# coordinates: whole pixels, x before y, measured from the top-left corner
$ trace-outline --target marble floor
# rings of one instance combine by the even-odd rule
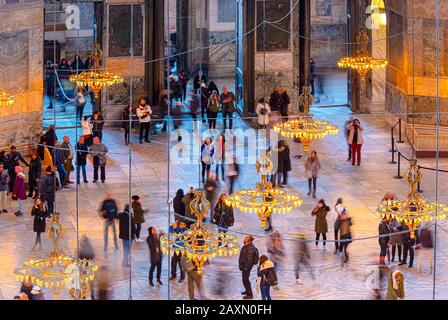
[[[299,192],[304,200],[303,205],[289,214],[273,217],[274,226],[284,238],[283,242],[287,255],[279,270],[279,289],[272,292],[273,299],[370,299],[370,292],[366,285],[370,266],[375,266],[379,250],[377,232],[379,220],[374,213],[376,206],[387,190],[391,190],[399,197],[403,197],[407,189],[403,180],[393,179],[397,166],[388,164],[390,159],[389,146],[390,137],[381,115],[357,115],[365,127],[362,165],[358,167],[346,162],[346,145],[342,131],[337,135],[312,143],[311,148],[318,151],[322,166],[318,182],[317,198],[324,198],[331,208],[338,197],[343,197],[353,219],[353,237],[359,239],[349,245],[350,261],[346,266],[332,253],[333,243],[327,243],[328,251],[314,250],[314,244],[310,243],[312,269],[317,276],[316,281],[312,280],[308,272],[303,272],[304,285],[298,287],[295,282],[293,255],[296,243],[290,237],[300,229],[312,238],[314,234],[314,219],[309,214],[317,201],[307,196],[307,184],[304,174],[303,160],[292,159],[293,170],[290,175],[288,190]],[[106,183],[72,185],[70,189],[59,191],[56,196],[56,210],[61,212],[63,223],[67,230],[64,245],[65,253],[76,255],[77,236],[88,235],[94,247],[98,265],[108,267],[107,275],[112,291],[112,299],[173,299],[181,300],[188,299],[186,283],[169,282],[167,269],[168,259],[164,256],[162,276],[163,286],[157,285],[153,288],[148,285],[149,256],[146,243],[134,243],[132,247],[132,265],[130,269],[121,267],[122,247],[117,251],[110,249],[107,257],[103,251],[103,222],[98,213],[98,207],[106,192],[111,192],[122,210],[129,198],[129,191],[142,197],[143,207],[149,210],[142,230],[145,237],[148,226],[156,226],[165,232],[168,228],[168,215],[170,211],[167,204],[178,188],[187,189],[198,184],[198,164],[176,164],[171,162],[168,170],[169,152],[178,142],[162,132],[152,137],[152,143],[141,145],[134,134],[132,146],[124,146],[123,132],[118,129],[109,128],[104,130],[104,142],[109,148]],[[0,214],[1,239],[0,244],[0,299],[12,299],[18,292],[20,285],[14,278],[14,269],[25,260],[44,256],[50,249],[50,241],[44,238],[42,251],[31,251],[35,235],[32,230],[33,219],[30,214],[31,200],[27,200],[24,216],[18,218],[11,214]],[[238,269],[238,257],[214,258],[204,269],[204,283],[206,296],[211,299],[241,299],[241,275]],[[429,253],[416,251],[416,266],[418,257],[422,255],[422,272],[404,267],[400,267],[405,276],[406,299],[432,299],[433,289],[433,277],[428,268]],[[448,277],[446,271],[448,259],[448,235],[446,222],[441,222],[437,231],[436,299],[448,299]],[[260,227],[258,217],[235,211],[235,224],[231,229],[238,237],[241,243],[244,234],[255,235],[255,243],[261,254],[266,254],[266,233]],[[316,118],[330,120],[340,128],[351,114],[348,108],[312,108]],[[236,188],[252,188],[258,179],[253,164],[243,164]],[[436,178],[433,172],[424,172],[422,187],[425,197],[433,200],[436,196]],[[438,202],[448,202],[448,176],[440,174],[438,181]],[[74,142],[76,138],[75,129],[60,129],[58,135],[69,135]],[[243,129],[251,127],[251,123],[236,119],[234,127]],[[289,140],[293,155],[301,153],[301,146]],[[190,133],[193,124],[186,115],[183,127]],[[424,159],[419,163],[434,167],[434,159]],[[88,165],[88,180],[92,180],[93,171],[90,159]],[[44,289],[46,299],[53,299],[52,290]],[[440,160],[440,169],[448,169],[448,161]],[[409,153],[409,146],[405,144],[399,146],[404,154]],[[224,181],[220,181],[219,188],[225,192],[228,186]],[[8,205],[11,210],[17,209],[17,203],[10,201]],[[74,107],[68,106],[65,114],[73,115]],[[252,271],[252,283],[255,284],[255,271]],[[200,129],[206,129],[205,124],[199,123]],[[242,147],[244,142],[240,138],[237,143]],[[218,128],[222,128],[222,120],[218,120]],[[223,292],[218,293],[223,283]],[[396,263],[390,267],[396,268]]]

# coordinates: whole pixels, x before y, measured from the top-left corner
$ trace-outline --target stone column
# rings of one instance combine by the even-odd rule
[[[32,142],[37,142],[38,135],[42,134],[43,67],[44,19],[44,0],[32,0],[25,2],[9,1],[0,5],[0,59],[0,92],[5,91],[13,95],[15,102],[11,107],[0,107],[1,130],[0,137],[0,146],[2,150],[14,144],[20,147],[25,146]]]

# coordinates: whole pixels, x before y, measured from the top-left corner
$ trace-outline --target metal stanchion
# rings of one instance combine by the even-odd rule
[[[389,149],[389,153],[390,152],[394,153],[395,151],[394,136],[394,127],[391,127],[391,149]]]
[[[393,136],[392,139],[392,157],[391,161],[387,162],[390,164],[396,164],[397,162],[396,163],[395,158],[394,156],[396,151],[394,147],[395,143],[395,140]]]
[[[399,129],[399,141],[398,139],[397,143],[403,143],[404,141],[402,139],[402,121],[400,117],[399,119],[399,123],[398,121]]]
[[[393,177],[396,179],[401,179],[404,177],[402,176],[401,175],[401,156],[402,156],[400,151],[398,151],[398,157],[397,161],[398,159],[397,170],[397,175]]]

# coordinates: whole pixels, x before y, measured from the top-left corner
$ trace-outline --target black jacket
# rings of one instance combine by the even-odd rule
[[[42,166],[41,165],[41,161],[39,157],[35,157],[37,158],[34,160],[31,159],[30,161],[29,174],[30,179],[37,179],[41,177],[41,171]]]
[[[45,210],[41,210],[37,207],[33,206],[31,213],[31,214],[34,218],[33,227],[33,231],[41,233],[45,232],[46,226],[46,219],[50,216],[48,212],[44,209]]]
[[[76,165],[79,166],[86,165],[86,160],[88,153],[88,148],[85,142],[81,144],[78,142],[76,145]]]
[[[119,223],[119,238],[123,240],[133,240],[135,237],[136,229],[133,216],[132,218],[131,216],[131,234],[129,234],[129,213],[128,211],[124,211],[118,215]]]
[[[282,96],[281,94],[277,92],[273,92],[270,97],[269,104],[270,108],[271,106],[271,111],[279,111],[282,101]]]
[[[44,202],[45,199],[43,198],[48,197],[54,197],[56,186],[54,174],[50,175],[51,176],[46,175],[40,179],[39,184],[39,194]]]
[[[383,221],[381,221],[379,225],[379,235],[382,236],[380,235],[390,234],[390,229],[387,223]],[[382,245],[386,245],[390,238],[390,236],[384,236],[386,237],[379,237],[379,244]]]
[[[213,222],[218,225],[233,226],[234,222],[234,218],[233,207],[226,205],[225,202],[219,202],[219,200],[214,209]]]
[[[286,146],[283,153],[283,172],[288,172],[292,170],[291,163],[290,154],[290,150],[288,146]]]
[[[57,136],[54,130],[50,130],[50,129],[45,133],[45,137],[46,145],[49,146],[54,146],[55,144],[56,139],[57,141]],[[52,149],[50,149],[50,152],[52,152]]]
[[[96,120],[92,117],[91,120],[92,126],[93,124],[92,130],[95,131],[101,131],[103,130],[104,120],[103,116],[101,115],[100,114]]]
[[[287,116],[288,114],[288,105],[290,104],[290,100],[289,96],[285,91],[281,96],[280,112],[282,116]]]
[[[248,271],[252,270],[253,266],[259,261],[255,261],[255,258],[257,254],[257,250],[253,244],[249,242],[249,244],[243,246],[240,252],[239,261],[239,268],[242,272],[243,270]]]
[[[150,258],[151,264],[156,264],[162,261],[162,254],[161,250],[160,239],[152,234],[148,236],[146,240],[147,242],[150,254]]]
[[[185,205],[183,201],[182,202],[183,196],[177,195],[173,198],[173,207],[175,214],[182,216],[185,216]]]

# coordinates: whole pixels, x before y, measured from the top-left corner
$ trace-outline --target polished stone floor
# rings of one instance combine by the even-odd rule
[[[188,299],[186,283],[168,282],[167,260],[164,256],[162,278],[163,286],[157,285],[153,288],[148,286],[148,251],[146,243],[134,243],[132,249],[132,268],[121,268],[122,248],[115,252],[111,248],[107,257],[103,251],[103,223],[98,214],[98,207],[105,193],[110,191],[122,209],[129,200],[129,191],[142,197],[143,207],[149,210],[143,229],[145,237],[148,226],[156,226],[165,232],[168,227],[168,200],[172,198],[178,188],[187,189],[191,186],[198,186],[198,164],[170,164],[168,185],[168,152],[178,140],[174,139],[167,145],[169,137],[163,132],[153,137],[151,144],[139,145],[137,136],[132,137],[134,144],[129,147],[124,145],[123,132],[111,128],[104,131],[104,142],[109,148],[106,183],[72,185],[70,189],[59,191],[56,196],[56,210],[62,213],[62,220],[67,230],[64,247],[67,254],[76,254],[76,236],[88,235],[94,247],[98,264],[108,266],[108,279],[113,292],[112,299],[127,299],[131,293],[133,299]],[[272,292],[273,299],[369,299],[370,292],[365,283],[371,266],[376,264],[376,256],[379,252],[377,234],[379,220],[374,213],[376,206],[386,191],[393,190],[397,197],[403,197],[407,189],[403,180],[393,179],[397,167],[387,163],[390,159],[389,146],[390,137],[382,116],[358,115],[365,127],[362,165],[358,167],[346,162],[346,146],[342,132],[311,144],[311,148],[318,151],[322,166],[318,183],[317,198],[324,198],[331,208],[338,197],[343,197],[353,218],[353,238],[367,238],[355,241],[349,246],[350,262],[342,266],[340,259],[332,253],[333,243],[327,243],[328,251],[314,250],[314,244],[310,243],[312,268],[317,276],[316,282],[312,280],[308,272],[303,271],[304,286],[296,286],[294,275],[294,255],[295,243],[290,240],[283,240],[287,256],[279,270],[279,289]],[[10,299],[18,293],[19,284],[14,277],[14,269],[24,260],[44,256],[50,248],[50,242],[45,238],[43,251],[31,251],[34,240],[32,228],[33,219],[30,215],[31,200],[27,200],[24,217],[16,217],[12,214],[0,214],[0,229],[2,234],[0,244],[0,299]],[[302,206],[289,214],[273,217],[274,226],[286,239],[299,230],[313,238],[314,218],[309,215],[316,201],[307,196],[307,184],[304,174],[303,159],[293,161],[288,190],[299,192],[304,199]],[[241,299],[240,292],[242,288],[236,257],[226,258],[215,258],[203,271],[207,298]],[[417,256],[423,256],[422,272],[404,267],[399,267],[404,273],[407,299],[431,299],[433,292],[433,275],[429,272],[428,261],[429,253],[417,252]],[[446,223],[442,222],[437,234],[436,299],[448,299],[448,279],[445,268],[448,258],[447,246],[448,236]],[[255,234],[255,243],[261,254],[266,254],[266,233],[260,228],[258,217],[235,211],[235,225],[230,230],[236,233],[241,243],[244,234]],[[316,118],[330,120],[341,128],[351,113],[346,107],[312,109]],[[243,164],[236,188],[252,188],[258,179],[253,165]],[[436,197],[435,173],[425,171],[422,186],[425,197],[432,199]],[[445,191],[448,185],[448,175],[439,174],[438,201],[448,202],[448,196]],[[76,138],[74,129],[60,129],[58,135],[69,134],[73,142]],[[301,153],[300,145],[289,140],[293,155]],[[237,118],[234,125],[238,128],[247,128],[251,125]],[[182,125],[191,132],[192,124],[187,114]],[[421,163],[431,167],[435,165],[434,159],[422,159]],[[92,180],[93,171],[90,159],[88,165],[88,180]],[[404,154],[410,155],[407,143],[399,146]],[[74,107],[68,105],[64,116],[74,114]],[[448,161],[440,160],[440,168],[448,169]],[[227,184],[222,181],[218,184],[222,191],[227,191]],[[47,300],[53,297],[52,291],[45,289]],[[16,209],[18,205],[10,200],[9,209]],[[226,284],[223,293],[217,294],[222,284]],[[218,128],[222,128],[222,120],[218,119]],[[198,123],[201,129],[206,129],[205,124]],[[255,271],[251,277],[255,284]],[[129,185],[130,171],[132,183]],[[396,268],[396,263],[390,267]]]

